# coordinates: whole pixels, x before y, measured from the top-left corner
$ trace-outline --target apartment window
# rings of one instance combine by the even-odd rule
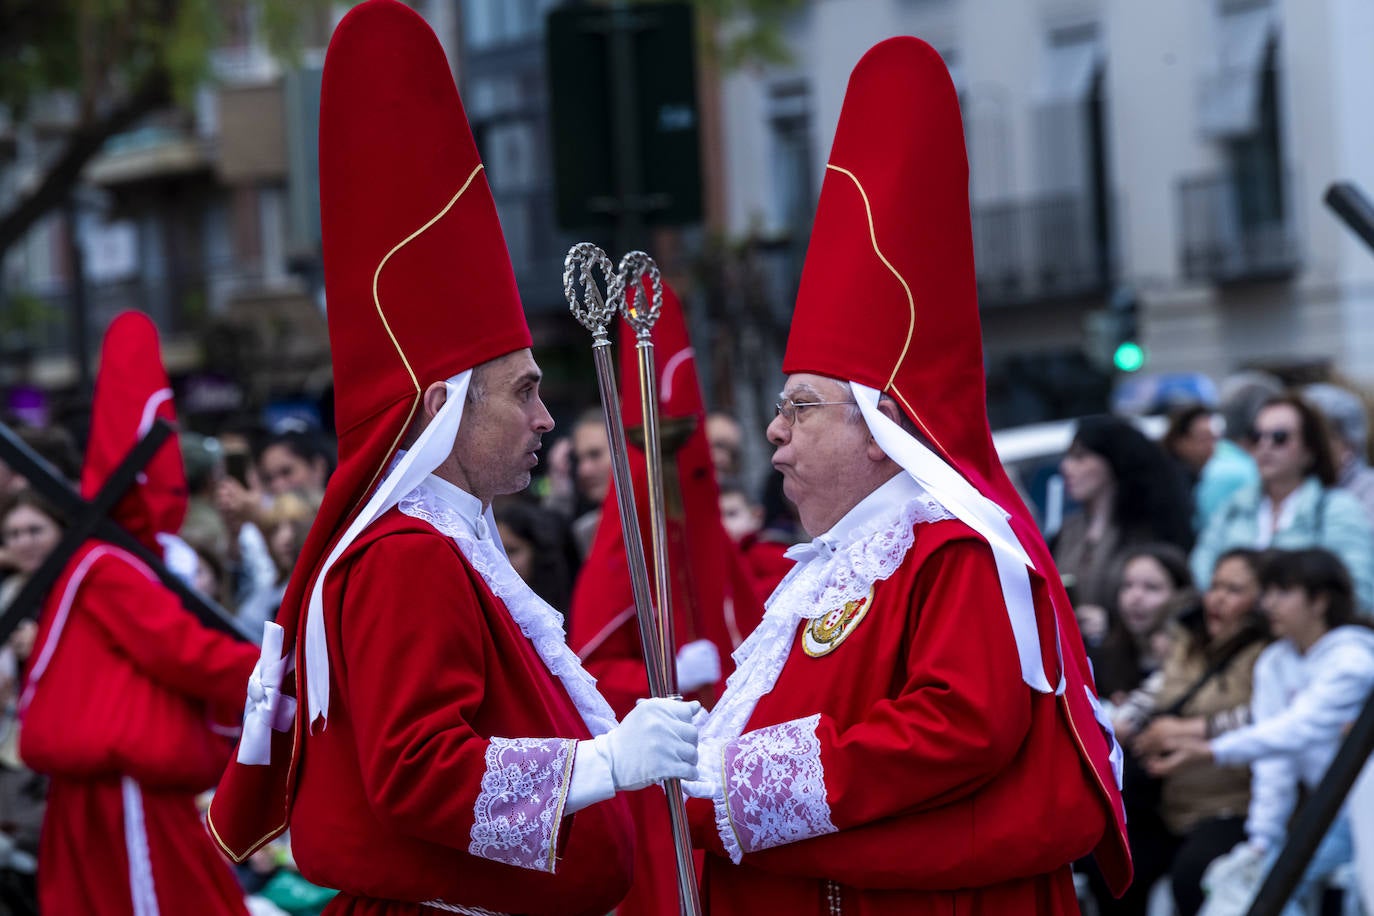
[[[1046,50],[1039,103],[1036,114],[1040,180],[1047,191],[1089,192],[1099,183],[1105,162],[1102,123],[1102,56],[1096,28],[1078,28],[1051,34]]]
[[[1217,143],[1226,165],[1217,173],[1187,177],[1180,182],[1182,261],[1185,277],[1221,281],[1278,278],[1290,275],[1299,262],[1299,241],[1287,201],[1289,176],[1284,167],[1280,138],[1277,18],[1270,3],[1223,1],[1216,5],[1214,56],[1200,83],[1199,123],[1204,136]]]
[[[807,235],[813,215],[817,193],[813,173],[810,92],[804,83],[794,82],[775,86],[769,91],[768,114],[771,136],[774,211],[780,228],[794,237],[803,238]]]
[[[1110,273],[1110,226],[1103,57],[1098,30],[1094,24],[1052,31],[1046,42],[1039,97],[1034,115],[1039,195],[1031,201],[1022,221],[1033,283],[1046,295],[1103,287]]]
[[[1216,21],[1214,57],[1203,80],[1199,111],[1200,128],[1205,135],[1219,140],[1253,134],[1261,127],[1265,74],[1271,73],[1275,35],[1274,11],[1267,3],[1234,4],[1220,5]]]

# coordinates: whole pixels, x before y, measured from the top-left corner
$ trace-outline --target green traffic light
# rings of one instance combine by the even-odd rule
[[[1134,372],[1140,370],[1145,364],[1147,355],[1143,347],[1136,342],[1129,341],[1119,344],[1113,355],[1113,365],[1122,372]]]

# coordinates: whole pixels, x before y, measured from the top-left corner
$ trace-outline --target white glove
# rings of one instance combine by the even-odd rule
[[[671,778],[690,780],[697,777],[697,728],[692,719],[701,708],[700,703],[665,699],[649,699],[640,701],[618,726],[604,734],[578,743],[564,813],[571,814],[596,802],[610,798],[617,791],[632,791]]]
[[[697,730],[692,721],[700,703],[657,698],[640,701],[619,726],[594,740],[610,762],[616,791],[636,790],[666,779],[694,779],[697,774]]]
[[[683,645],[678,651],[676,658],[676,673],[678,689],[683,694],[692,692],[716,682],[720,679],[722,671],[719,650],[713,642],[707,639],[700,639]]]

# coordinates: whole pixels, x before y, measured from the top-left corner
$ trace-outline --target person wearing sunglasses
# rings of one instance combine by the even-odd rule
[[[1190,557],[1193,571],[1201,586],[1206,586],[1217,556],[1234,547],[1289,549],[1323,547],[1341,558],[1354,581],[1357,606],[1365,613],[1374,608],[1374,530],[1369,516],[1355,497],[1336,487],[1338,476],[1326,427],[1319,413],[1298,395],[1286,394],[1269,398],[1257,413],[1246,442],[1259,468],[1260,483],[1237,492],[1210,519]]]

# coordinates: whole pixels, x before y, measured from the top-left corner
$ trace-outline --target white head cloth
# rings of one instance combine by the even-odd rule
[[[1050,684],[1045,674],[1028,570],[1034,565],[1008,522],[1009,514],[977,489],[927,447],[878,410],[879,391],[850,380],[849,385],[870,431],[879,447],[898,464],[932,497],[986,540],[992,550],[1010,623],[1016,642],[1023,680],[1035,691],[1061,693],[1064,688],[1063,674],[1055,687]]]
[[[461,421],[472,370],[468,369],[446,380],[446,402],[413,445],[386,475],[363,508],[331,551],[315,579],[309,601],[305,629],[305,658],[309,724],[312,729],[316,718],[327,718],[329,706],[329,659],[324,625],[323,588],[327,574],[337,560],[368,526],[413,490],[449,456]]]

